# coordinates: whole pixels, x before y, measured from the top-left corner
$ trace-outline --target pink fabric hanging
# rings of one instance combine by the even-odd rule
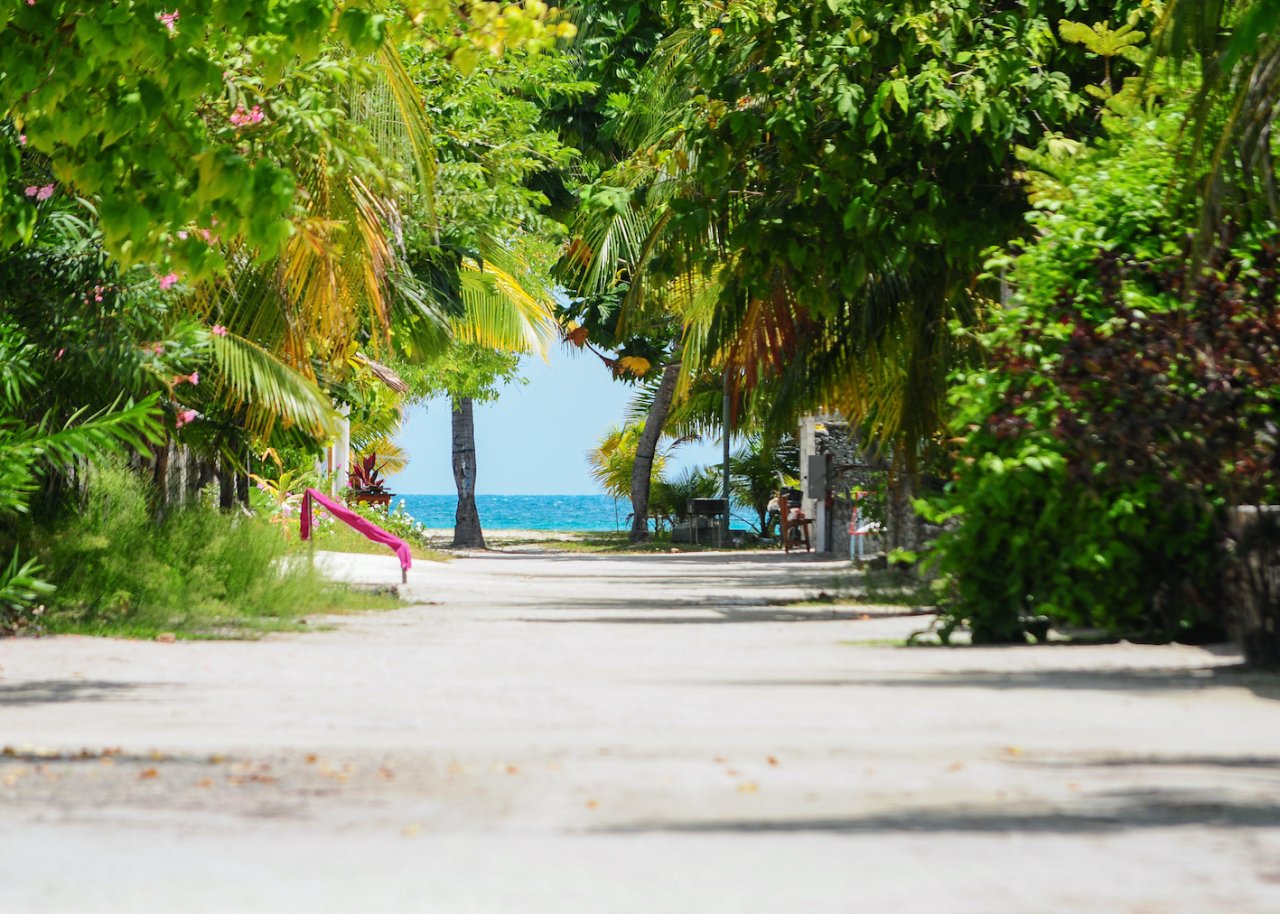
[[[302,540],[309,540],[313,525],[313,513],[312,500],[316,501],[334,516],[372,541],[386,545],[394,551],[400,561],[402,572],[406,573],[411,566],[412,558],[409,546],[402,540],[346,507],[330,499],[314,488],[307,488],[303,498],[300,521],[300,531]]]

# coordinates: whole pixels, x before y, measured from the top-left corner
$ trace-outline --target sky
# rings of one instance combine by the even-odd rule
[[[609,427],[622,421],[635,387],[616,381],[596,356],[561,346],[550,354],[550,365],[537,357],[526,358],[521,369],[528,384],[506,386],[496,402],[476,406],[477,494],[599,494],[602,490],[590,477],[586,456]],[[412,409],[396,440],[410,455],[409,467],[389,479],[391,487],[401,494],[451,494],[456,492],[451,469],[450,410],[448,400],[440,399]],[[683,445],[666,465],[672,475],[686,465],[719,462],[720,442]]]

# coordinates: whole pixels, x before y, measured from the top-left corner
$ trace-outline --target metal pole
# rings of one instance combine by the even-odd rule
[[[730,520],[730,405],[729,372],[726,366],[723,381],[722,419],[723,423],[723,496],[725,510],[722,518],[721,539],[720,543],[721,547],[727,545],[729,536]]]

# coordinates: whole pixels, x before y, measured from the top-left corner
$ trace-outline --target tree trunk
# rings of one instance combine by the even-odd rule
[[[477,471],[472,398],[454,398],[452,404],[452,466],[457,492],[457,503],[453,547],[486,548],[475,499],[476,479]]]
[[[665,367],[659,386],[638,443],[636,459],[633,466],[630,491],[633,510],[633,517],[630,542],[641,542],[648,539],[648,508],[651,484],[652,469],[657,445],[670,409],[680,369],[680,362],[672,362]]]
[[[910,471],[899,462],[895,462],[887,477],[888,500],[887,509],[887,534],[886,551],[897,549],[915,551],[920,547],[919,522],[913,507],[915,489]]]
[[[218,463],[219,506],[222,511],[230,512],[233,508],[235,503],[236,473],[225,456],[218,456]]]

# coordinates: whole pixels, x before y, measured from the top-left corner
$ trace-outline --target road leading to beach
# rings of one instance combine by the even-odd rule
[[[1280,682],[1238,670],[1228,650],[1125,645],[1002,649],[902,649],[894,643],[929,621],[877,608],[779,603],[849,587],[845,563],[772,555],[591,556],[491,554],[414,567],[407,593],[417,604],[392,612],[317,621],[333,628],[253,642],[143,643],[82,638],[0,641],[0,888],[0,912],[416,912],[484,914],[799,912],[1118,912],[1163,914],[1280,911]],[[328,567],[348,580],[395,581],[392,558],[329,556]]]

